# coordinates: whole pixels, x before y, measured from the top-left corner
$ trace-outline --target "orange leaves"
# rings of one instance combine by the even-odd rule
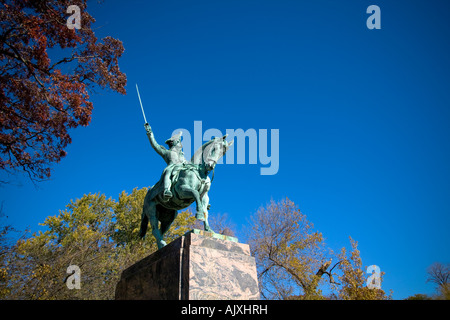
[[[79,30],[69,30],[66,25],[66,7],[72,3],[68,0],[43,2],[6,0],[0,7],[0,102],[2,108],[0,114],[0,168],[14,171],[22,168],[34,181],[50,177],[50,163],[57,162],[66,155],[65,148],[71,141],[67,129],[89,125],[91,118],[93,105],[90,101],[89,90],[94,87],[109,88],[120,93],[125,94],[126,76],[119,70],[118,61],[124,50],[121,42],[111,37],[98,41],[91,27],[91,23],[95,21],[86,10],[86,0],[80,1],[79,5],[82,9],[83,28]],[[51,54],[48,49],[58,47],[57,54]]]

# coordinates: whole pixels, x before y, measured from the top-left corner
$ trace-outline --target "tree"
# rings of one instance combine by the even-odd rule
[[[434,282],[437,286],[438,296],[437,294],[436,299],[443,300],[450,300],[450,264],[444,264],[436,262],[429,266],[427,271],[428,275],[427,282]]]
[[[322,234],[313,230],[313,226],[293,202],[287,198],[277,203],[272,200],[265,208],[260,208],[251,218],[251,225],[247,236],[251,251],[256,260],[262,298],[271,299],[285,299],[294,297],[304,299],[321,299],[322,295],[319,287],[319,283],[324,273],[319,270],[325,271],[330,263],[325,262],[327,254]]]
[[[30,299],[85,299],[101,297],[108,297],[110,291],[114,289],[111,285],[115,278],[116,274],[112,267],[114,263],[114,243],[109,240],[114,229],[112,223],[115,201],[99,194],[88,194],[79,199],[70,202],[65,209],[55,216],[49,216],[41,225],[47,228],[44,232],[40,231],[28,239],[19,241],[16,245],[13,259],[10,282],[12,287],[11,298]],[[77,265],[82,271],[82,283],[81,290],[68,290],[65,281],[68,275],[66,271],[70,265]]]
[[[9,291],[7,285],[7,273],[8,275],[7,257],[9,250],[8,239],[6,238],[9,232],[11,232],[12,227],[8,225],[3,225],[3,223],[0,227],[0,299],[7,295]],[[1,204],[0,209],[0,220],[4,215],[2,211],[3,206]]]
[[[427,268],[427,272],[428,276],[426,282],[431,282],[437,284],[436,290],[436,294],[429,295],[423,294],[416,294],[405,299],[406,300],[450,300],[450,282],[449,284],[450,276],[450,264],[443,264],[439,262],[435,262]]]
[[[0,205],[0,300],[2,299],[10,293],[10,289],[8,283],[10,270],[9,259],[10,258],[14,242],[14,239],[21,238],[25,235],[24,234],[20,235],[21,232],[10,225],[6,224],[6,218],[8,218],[3,211],[3,201]],[[15,236],[11,235],[15,234]]]
[[[322,234],[313,230],[313,225],[291,200],[287,198],[278,202],[271,201],[267,206],[258,210],[251,218],[251,224],[247,236],[251,251],[256,260],[259,283],[262,297],[268,299],[324,299],[361,300],[390,299],[382,289],[371,289],[366,286],[367,280],[366,274],[362,268],[362,263],[356,241],[351,240],[352,250],[349,256],[343,247],[341,253],[335,256],[330,249],[326,247]],[[332,293],[325,296],[322,292],[326,289]],[[338,261],[332,264],[333,257]]]
[[[119,280],[122,270],[155,251],[157,247],[152,235],[141,241],[138,236],[143,199],[148,188],[139,189],[135,188],[131,194],[121,193],[118,200],[111,199],[102,194],[88,194],[68,204],[65,210],[61,210],[58,215],[47,217],[42,226],[46,228],[26,239],[18,240],[6,262],[7,268],[1,268],[1,274],[8,289],[4,294],[5,299],[113,299],[116,285]],[[182,211],[167,236],[169,242],[188,231],[195,219],[190,211]],[[81,273],[81,288],[70,290],[66,285],[69,275],[66,269],[72,265],[79,266]]]
[[[24,170],[33,181],[49,178],[51,173],[51,164],[59,162],[66,154],[65,147],[72,142],[68,130],[81,126],[86,126],[90,123],[93,106],[89,94],[97,87],[108,88],[125,95],[126,75],[119,70],[118,60],[124,51],[121,41],[108,36],[98,41],[91,26],[96,20],[87,12],[87,0],[41,0],[37,1],[17,0],[5,0],[0,6],[0,168],[9,172]],[[76,5],[80,8],[81,18],[81,29],[69,29],[66,22],[69,16],[66,12],[69,5]]]
[[[347,300],[382,300],[391,299],[391,295],[387,296],[382,289],[372,288],[367,287],[367,277],[365,272],[362,268],[362,260],[360,256],[360,253],[357,247],[359,244],[350,237],[350,239],[352,250],[348,256],[346,251],[343,247],[339,256],[340,261],[339,268],[342,273],[339,277],[340,285],[338,292],[338,299]],[[383,271],[380,276],[382,277]]]
[[[410,296],[405,299],[406,300],[432,300],[432,298],[425,294],[415,294],[412,296]]]

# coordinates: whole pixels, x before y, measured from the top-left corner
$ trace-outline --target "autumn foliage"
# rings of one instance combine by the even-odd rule
[[[126,75],[119,70],[118,60],[124,51],[121,41],[110,37],[98,40],[91,26],[96,21],[87,11],[87,1],[51,1],[5,0],[0,5],[0,168],[9,172],[24,170],[32,180],[40,180],[48,178],[51,173],[51,164],[60,161],[66,154],[65,148],[72,142],[68,130],[81,126],[86,126],[90,123],[93,106],[89,95],[95,87],[108,88],[125,95]],[[66,22],[70,14],[66,13],[68,5],[78,5],[81,13],[81,29],[69,29]]]
[[[25,300],[102,299],[114,299],[115,288],[123,270],[157,250],[156,240],[150,235],[143,240],[139,238],[140,221],[143,201],[148,189],[144,188],[140,189],[135,188],[130,194],[122,191],[117,200],[108,198],[103,194],[86,194],[75,200],[71,200],[64,210],[53,216],[48,216],[42,224],[45,229],[32,235],[19,239],[15,245],[9,246],[1,242],[8,234],[3,235],[0,227],[0,254],[0,279],[0,299]],[[195,218],[191,211],[181,211],[166,236],[169,242],[179,237],[192,228]],[[70,290],[67,286],[68,275],[67,268],[71,265],[77,265],[81,270],[81,290]]]
[[[327,247],[322,233],[318,232],[294,202],[287,198],[278,202],[272,201],[266,206],[259,209],[252,217],[247,237],[252,253],[256,260],[261,296],[266,299],[315,300],[327,299],[340,300],[381,300],[392,299],[392,292],[388,296],[384,290],[368,288],[367,284],[368,276],[362,262],[356,241],[350,238],[352,249],[349,253],[345,248],[341,248],[341,253],[336,256],[331,249]]]

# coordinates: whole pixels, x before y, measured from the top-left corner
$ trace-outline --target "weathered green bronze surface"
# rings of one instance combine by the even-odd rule
[[[159,181],[149,189],[144,201],[141,223],[140,236],[145,237],[149,221],[159,249],[165,246],[164,235],[170,227],[177,215],[177,211],[186,208],[196,201],[196,218],[204,222],[205,231],[215,233],[211,229],[208,222],[209,199],[208,194],[211,184],[211,180],[208,175],[215,167],[217,162],[225,153],[233,142],[226,142],[226,136],[214,138],[207,142],[195,152],[190,161],[186,160],[182,151],[181,132],[165,141],[169,149],[157,143],[150,125],[147,122],[144,126],[151,145],[156,152],[163,158],[167,165],[163,172]]]
[[[206,231],[197,229],[193,229],[185,233],[186,236],[188,233],[192,233],[200,235],[214,238],[218,239],[231,241],[234,242],[238,242],[238,238],[234,237]]]

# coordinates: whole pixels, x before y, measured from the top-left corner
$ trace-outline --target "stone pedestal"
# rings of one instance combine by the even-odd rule
[[[148,300],[152,299],[163,300],[248,300],[259,299],[259,293],[255,260],[250,254],[250,250],[247,244],[238,243],[236,238],[219,235],[194,229],[161,249],[145,258],[123,271],[119,282],[116,288],[115,298],[119,300]]]

